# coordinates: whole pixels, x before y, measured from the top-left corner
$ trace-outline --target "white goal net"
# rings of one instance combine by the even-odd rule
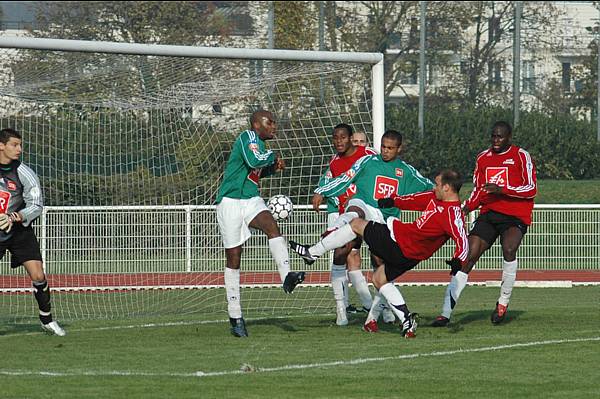
[[[324,62],[257,58],[232,59],[138,54],[76,51],[76,45],[67,51],[14,48],[2,41],[2,72],[0,76],[0,126],[16,128],[24,137],[23,161],[36,171],[42,183],[47,207],[36,226],[53,295],[54,311],[61,319],[92,318],[121,318],[133,316],[165,316],[177,314],[225,314],[226,304],[221,281],[225,260],[213,206],[231,145],[239,133],[249,127],[249,114],[260,108],[272,111],[278,122],[278,139],[267,142],[288,164],[282,174],[260,181],[263,198],[283,193],[292,199],[298,211],[282,226],[286,235],[305,241],[314,241],[325,225],[325,216],[299,209],[310,202],[311,194],[333,152],[330,142],[332,127],[346,122],[373,139],[371,64],[354,62]],[[313,312],[333,308],[333,299],[327,288],[329,266],[326,258],[311,268],[306,284],[288,297],[283,293],[265,238],[259,235],[248,242],[242,257],[242,286],[242,303],[245,313]],[[35,306],[23,268],[10,270],[6,255],[0,268],[0,315],[14,318],[35,317]],[[305,268],[292,256],[294,270]]]

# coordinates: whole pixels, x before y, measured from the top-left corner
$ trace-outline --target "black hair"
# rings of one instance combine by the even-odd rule
[[[463,178],[461,174],[457,171],[452,169],[442,169],[438,175],[440,176],[442,185],[448,184],[457,194],[459,193],[463,183]]]
[[[22,137],[19,132],[14,129],[10,128],[7,128],[0,130],[0,142],[4,144],[6,144],[10,139],[11,138],[16,138],[20,140],[22,139]]]
[[[387,138],[394,139],[397,143],[399,147],[402,143],[403,138],[401,133],[395,130],[391,130],[392,129],[385,131],[385,132],[382,137],[383,140],[383,138]]]
[[[496,129],[499,129],[500,131],[505,133],[510,136],[512,135],[512,129],[511,125],[507,122],[503,121],[499,121],[495,122],[491,129],[492,134]]]
[[[353,129],[350,125],[343,123],[339,123],[341,124],[336,125],[333,130],[334,131],[338,129],[345,129],[350,137],[353,133]]]

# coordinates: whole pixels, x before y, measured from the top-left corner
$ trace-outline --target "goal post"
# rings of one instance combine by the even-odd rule
[[[315,241],[325,225],[325,215],[308,210],[311,194],[333,151],[330,142],[331,128],[342,121],[366,132],[373,145],[378,148],[384,129],[383,55],[372,53],[325,52],[152,45],[11,37],[0,37],[3,71],[0,75],[0,97],[6,105],[0,113],[1,126],[12,126],[24,134],[24,159],[40,176],[47,207],[36,226],[54,296],[55,312],[63,319],[214,314],[226,315],[222,276],[225,261],[213,205],[231,145],[239,133],[248,128],[248,116],[259,107],[272,111],[278,120],[278,138],[267,145],[286,159],[287,169],[278,176],[261,180],[261,193],[265,199],[275,194],[287,194],[297,206],[293,215],[281,225],[286,237]],[[335,301],[327,287],[329,268],[326,258],[309,268],[307,282],[292,295],[284,295],[265,238],[258,234],[245,245],[242,264],[242,305],[247,315],[333,310]],[[0,273],[0,313],[26,319],[35,316],[33,299],[28,294],[30,285],[21,268],[11,271],[5,258]],[[294,270],[304,269],[302,261],[291,255]]]

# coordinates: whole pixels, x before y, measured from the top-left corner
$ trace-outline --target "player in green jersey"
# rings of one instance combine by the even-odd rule
[[[269,240],[269,248],[278,268],[284,291],[290,293],[305,279],[305,272],[290,272],[289,257],[286,240],[281,234],[276,222],[260,196],[258,183],[260,178],[268,176],[285,168],[285,162],[272,151],[265,148],[265,141],[275,138],[277,125],[270,111],[260,110],[253,113],[250,119],[251,129],[242,132],[235,141],[225,169],[217,200],[217,218],[225,249],[226,263],[224,277],[231,328],[231,333],[238,337],[247,337],[248,333],[242,316],[240,296],[240,266],[243,243],[251,236],[250,228],[258,229],[265,233]]]
[[[313,207],[319,206],[325,197],[337,196],[345,192],[352,183],[356,186],[356,192],[348,202],[345,213],[338,218],[334,224],[333,228],[328,230],[321,241],[310,247],[290,241],[291,248],[303,258],[307,264],[311,264],[319,257],[327,252],[326,247],[330,247],[329,242],[337,239],[336,234],[327,234],[347,224],[353,219],[357,217],[378,223],[384,223],[389,216],[399,217],[400,210],[396,208],[379,209],[378,204],[378,199],[404,195],[431,190],[434,185],[430,180],[422,176],[416,169],[399,158],[402,148],[402,135],[394,130],[387,130],[382,137],[380,154],[362,157],[345,173],[317,188],[313,197]],[[373,303],[375,317],[379,317],[380,312],[385,308],[383,299],[378,293]],[[379,260],[373,259],[376,265],[380,265]],[[336,248],[345,244],[341,243]]]

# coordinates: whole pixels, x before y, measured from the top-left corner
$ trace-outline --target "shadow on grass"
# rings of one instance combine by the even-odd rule
[[[6,322],[7,323],[2,323],[2,327],[0,327],[0,336],[7,335],[16,335],[25,333],[29,333],[38,332],[43,333],[42,329],[38,323],[24,324],[17,324]]]
[[[463,331],[464,327],[469,324],[475,322],[486,322],[492,325],[491,320],[491,310],[480,310],[476,311],[464,312],[452,318],[449,324],[446,328],[455,333]],[[497,326],[508,324],[520,318],[525,312],[518,310],[513,311],[509,310],[506,314],[505,319]],[[434,318],[421,318],[420,326],[432,328],[437,328],[430,325],[434,320]],[[440,329],[444,327],[436,327]]]

